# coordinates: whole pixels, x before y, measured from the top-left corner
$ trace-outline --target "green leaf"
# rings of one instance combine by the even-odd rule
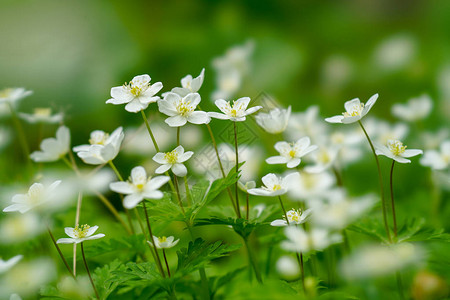
[[[443,229],[437,229],[425,227],[426,223],[424,218],[413,218],[406,221],[403,226],[399,229],[398,236],[398,242],[413,241],[438,240],[441,240],[446,242],[450,242],[450,234],[444,233]]]
[[[239,273],[249,268],[246,266],[234,270],[222,276],[213,277],[211,278],[210,276],[209,280],[211,288],[211,296],[214,297],[217,293],[219,289],[237,277]]]
[[[85,249],[87,256],[92,258],[93,257],[104,254],[109,253],[121,251],[125,255],[123,256],[129,258],[135,256],[145,253],[146,249],[145,239],[143,234],[136,235],[130,235],[118,238],[111,238],[108,240],[101,240],[96,243],[93,243],[87,247]]]
[[[367,235],[380,240],[384,243],[388,243],[384,226],[382,225],[380,220],[373,218],[366,218],[366,219],[358,221],[358,222],[348,227],[348,230]]]
[[[97,289],[100,295],[101,299],[107,299],[110,294],[118,287],[122,280],[118,280],[115,276],[114,272],[123,271],[126,269],[126,266],[120,261],[117,259],[112,262],[100,268],[95,269],[93,276]]]
[[[261,226],[265,226],[265,224],[260,223],[256,223],[252,221],[241,218],[237,219],[229,217],[227,218],[212,217],[207,219],[199,219],[195,224],[195,226],[216,225],[223,225],[232,226],[235,232],[241,236],[245,239],[252,233],[255,228]]]

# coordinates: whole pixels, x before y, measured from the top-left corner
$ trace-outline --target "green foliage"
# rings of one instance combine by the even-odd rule
[[[145,253],[146,249],[145,239],[143,234],[136,235],[132,235],[124,236],[117,238],[111,238],[107,240],[100,240],[95,243],[90,244],[85,250],[87,256],[93,258],[97,256],[106,254],[119,252],[125,257],[129,258],[136,257]]]
[[[417,241],[436,240],[440,240],[446,242],[450,242],[450,234],[444,233],[444,229],[437,229],[426,227],[425,219],[421,218],[412,218],[406,221],[403,226],[399,229],[398,236],[398,242],[409,241]]]
[[[98,291],[100,295],[101,299],[107,299],[110,294],[118,287],[122,280],[115,278],[115,272],[123,272],[126,270],[126,266],[120,261],[117,259],[113,261],[113,262],[95,270],[93,276]]]

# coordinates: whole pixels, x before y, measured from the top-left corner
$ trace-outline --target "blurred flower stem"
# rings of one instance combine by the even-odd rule
[[[248,255],[249,259],[249,267],[252,266],[257,280],[260,283],[262,283],[262,278],[260,272],[258,268],[257,263],[248,243],[248,237],[243,237],[243,238]]]
[[[396,216],[394,199],[393,186],[393,174],[395,162],[393,159],[390,172],[390,187],[391,203],[393,218],[393,223],[394,235],[396,239],[397,237],[397,225]]]
[[[170,279],[171,275],[170,270],[168,262],[165,251],[164,247],[162,250],[164,259],[165,261],[166,268],[167,270],[168,276]]]
[[[240,218],[241,218],[240,209],[239,198],[238,194],[239,194],[238,184],[239,172],[239,161],[238,148],[237,129],[237,122],[233,122],[234,127],[234,131],[235,151],[236,171],[236,175],[237,179],[235,183],[235,191],[236,209],[237,217]]]
[[[77,205],[76,209],[75,224],[75,228],[78,227],[79,223],[81,209],[82,201],[82,193],[81,190],[78,194]],[[73,273],[75,277],[76,275],[76,268],[77,248],[75,243],[73,246]]]
[[[384,194],[384,190],[382,177],[380,164],[377,156],[372,142],[363,125],[361,121],[359,120],[358,122],[366,137],[369,143],[371,149],[373,153],[377,166],[379,181],[380,191],[381,195],[382,209],[384,225],[387,237],[389,242],[391,243],[392,241],[390,234],[389,226],[388,224],[387,217],[386,202]]]
[[[146,219],[147,226],[149,233],[150,241],[152,241],[153,249],[155,253],[155,261],[161,274],[164,279],[165,277],[165,275],[160,258],[157,250],[156,245],[151,227],[147,209],[145,204],[145,200],[143,201],[142,202],[144,211]]]
[[[94,283],[88,266],[86,260],[84,250],[83,242],[80,243],[81,248],[82,256],[85,267],[90,280],[91,284],[93,288],[97,299],[100,299],[100,297]]]
[[[146,115],[144,111],[142,110],[141,109],[141,114],[143,118],[145,124],[148,132],[151,138],[156,151],[156,152],[160,152],[158,145],[154,136],[152,132]]]

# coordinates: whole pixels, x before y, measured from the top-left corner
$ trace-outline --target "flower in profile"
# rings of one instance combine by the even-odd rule
[[[278,156],[269,157],[266,161],[269,164],[287,164],[287,168],[292,168],[297,167],[300,163],[302,157],[311,152],[319,148],[315,145],[310,145],[310,137],[304,137],[293,143],[281,142],[277,142],[274,147],[281,154]]]
[[[286,251],[307,253],[311,251],[320,251],[326,248],[332,244],[341,242],[342,237],[338,234],[331,234],[328,230],[321,228],[313,228],[307,233],[302,227],[292,226],[287,226],[284,230],[287,240],[282,241],[281,246]]]
[[[60,180],[53,182],[50,186],[46,188],[43,184],[39,183],[35,183],[31,185],[27,193],[28,194],[17,194],[13,196],[11,200],[13,204],[3,209],[3,212],[13,212],[17,211],[21,213],[25,213],[37,207],[50,202],[55,199],[56,195],[55,191],[58,186],[61,182]]]
[[[256,121],[258,125],[262,127],[266,132],[273,134],[279,134],[285,131],[288,124],[291,111],[291,105],[286,109],[275,108],[266,113],[260,113],[255,116]]]
[[[82,145],[74,147],[73,150],[85,163],[95,165],[107,163],[115,158],[119,152],[121,144],[124,138],[124,135],[122,127],[119,127],[111,133],[111,136],[103,131],[97,130],[92,132],[89,139],[90,145]]]
[[[280,226],[297,225],[301,224],[306,222],[306,221],[309,217],[311,215],[312,209],[308,209],[303,211],[302,209],[292,209],[286,212],[286,213],[289,224],[288,223],[285,216],[283,214],[283,219],[279,219],[272,221],[270,225],[273,226]]]
[[[101,238],[105,236],[105,234],[99,234],[93,235],[98,228],[98,226],[96,226],[90,227],[89,225],[85,224],[86,225],[81,225],[74,227],[76,228],[69,227],[65,227],[65,233],[71,238],[62,238],[57,240],[58,245],[59,244],[67,244],[74,243],[76,244],[81,243],[88,240],[92,240]]]
[[[339,123],[348,124],[356,122],[362,119],[370,110],[377,100],[379,94],[375,94],[368,100],[366,104],[362,103],[359,98],[356,98],[346,102],[344,105],[346,111],[341,115],[333,116],[324,120],[330,123]]]
[[[153,84],[150,84],[151,79],[149,75],[146,74],[144,75],[135,76],[130,83],[126,83],[122,86],[116,87],[111,88],[111,99],[107,100],[106,103],[111,103],[117,105],[123,104],[127,103],[125,109],[129,112],[136,113],[147,108],[150,103],[157,102],[160,98],[159,96],[155,96],[162,88],[163,86],[161,82],[157,82]]]
[[[185,125],[187,122],[195,124],[204,124],[209,123],[210,119],[207,113],[203,111],[195,111],[196,107],[200,103],[201,99],[200,95],[197,93],[190,93],[186,96],[182,97],[178,94],[172,92],[168,92],[165,96],[163,100],[158,101],[158,107],[161,112],[169,116],[165,121],[169,126],[174,127],[179,127]]]
[[[58,123],[62,122],[63,118],[63,114],[61,113],[56,114],[52,115],[52,111],[51,108],[35,108],[33,114],[28,114],[19,112],[18,114],[21,118],[29,123],[33,124],[36,123],[49,123],[51,124]]]
[[[376,152],[377,155],[383,155],[388,157],[400,163],[410,163],[411,161],[405,158],[412,157],[423,153],[423,151],[418,149],[406,149],[407,147],[401,141],[397,140],[388,140],[387,145],[375,144]]]
[[[173,236],[166,237],[166,236],[159,237],[153,236],[153,241],[156,248],[161,249],[165,249],[174,247],[179,241],[179,239],[175,241]],[[153,245],[153,243],[149,241],[147,241],[152,247]]]
[[[252,107],[247,109],[250,102],[250,97],[244,97],[234,101],[233,101],[232,106],[230,102],[220,99],[215,101],[216,106],[223,112],[221,113],[213,112],[209,112],[208,115],[214,118],[226,120],[230,120],[235,122],[240,121],[246,121],[246,116],[256,112],[263,107],[259,106]]]
[[[256,187],[256,185],[255,181],[248,181],[244,183],[242,181],[238,181],[238,186],[243,192],[247,193],[248,190]]]
[[[267,197],[277,196],[285,194],[295,181],[298,180],[299,174],[298,172],[294,172],[287,175],[283,178],[279,177],[272,173],[270,173],[261,178],[264,185],[260,188],[254,188],[247,191],[250,194],[260,196],[269,196]]]
[[[189,74],[181,79],[181,83],[182,87],[176,87],[171,90],[171,92],[175,93],[181,96],[182,97],[184,97],[190,93],[197,93],[203,84],[204,78],[205,69],[203,68],[200,73],[198,77],[194,78]]]
[[[449,167],[450,163],[450,140],[447,140],[443,142],[442,143],[438,152],[438,150],[426,150],[423,157],[421,158],[420,162],[423,166],[427,166],[430,167],[435,170],[443,170]]]
[[[32,94],[33,93],[32,91],[28,91],[24,88],[7,88],[0,91],[0,104],[3,103],[9,103],[13,105],[18,101]]]
[[[0,259],[0,274],[7,272],[9,270],[20,261],[23,257],[22,255],[17,255],[7,260]]]
[[[139,203],[144,199],[161,199],[163,196],[163,192],[157,190],[171,179],[167,176],[147,177],[147,174],[145,170],[142,166],[137,166],[132,169],[131,174],[129,181],[123,182],[124,181],[114,182],[110,184],[110,189],[118,193],[124,194],[128,195],[124,199],[123,203],[125,208],[130,209],[134,208]]]
[[[404,121],[411,122],[421,120],[427,117],[430,113],[433,107],[433,103],[431,99],[428,95],[425,94],[419,97],[410,99],[407,103],[403,104],[398,103],[393,105],[391,111],[393,115]]]
[[[184,152],[184,148],[180,145],[170,152],[164,153],[160,152],[156,154],[153,158],[153,160],[162,165],[156,169],[154,173],[161,174],[171,169],[173,173],[177,176],[182,177],[186,176],[187,170],[183,163],[184,162],[191,158],[194,153],[191,151]]]
[[[31,153],[30,157],[33,161],[38,162],[51,162],[56,161],[65,156],[70,150],[70,133],[69,129],[65,126],[60,126],[57,131],[55,138],[48,138],[43,140],[40,145],[41,151],[36,151]]]

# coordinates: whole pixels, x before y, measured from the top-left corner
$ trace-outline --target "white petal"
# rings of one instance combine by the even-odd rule
[[[85,238],[85,240],[93,240],[101,238],[105,236],[105,234],[99,234]]]
[[[187,171],[186,167],[182,164],[181,163],[177,163],[173,165],[172,168],[173,173],[179,177],[183,177],[186,176],[187,172]]]
[[[372,107],[376,102],[378,98],[378,94],[375,94],[369,99],[365,105],[365,106],[361,114],[363,116],[364,116],[369,112]]]
[[[151,87],[147,89],[144,94],[146,96],[154,96],[156,94],[163,88],[163,84],[160,82],[156,82],[150,86]]]
[[[168,103],[172,105],[172,107],[176,107],[177,105],[181,100],[182,99],[181,96],[175,93],[169,92],[169,94],[168,92],[164,98],[164,101],[170,102]]]
[[[342,119],[342,123],[344,124],[348,124],[356,122],[360,120],[361,118],[361,116],[353,116],[349,117],[345,117]]]
[[[173,116],[178,114],[178,111],[177,111],[175,106],[170,102],[166,100],[160,100],[162,101],[158,101],[158,108],[160,112],[169,116]]]
[[[144,192],[143,194],[144,198],[149,199],[161,199],[164,195],[161,191],[157,190],[151,190],[153,191]]]
[[[183,98],[184,102],[186,103],[190,103],[190,106],[195,107],[201,102],[201,98],[199,94],[197,93],[191,93],[189,94]]]
[[[252,114],[257,111],[263,108],[261,107],[263,106],[254,106],[256,107],[252,107],[248,109],[245,111],[245,115],[249,115]]]
[[[361,103],[359,98],[355,98],[346,102],[345,103],[344,105],[346,112],[351,112],[354,106],[359,106]]]
[[[272,196],[272,192],[269,191],[261,188],[253,188],[255,189],[251,189],[247,190],[248,193],[252,195],[263,196]]]
[[[418,149],[409,149],[405,150],[403,154],[401,154],[402,157],[406,157],[407,158],[419,155],[419,154],[423,154],[423,151]]]
[[[265,186],[270,188],[271,187],[275,185],[275,184],[279,184],[279,179],[275,174],[271,173],[270,173],[262,177],[262,181]]]
[[[109,99],[106,103],[117,104],[115,105],[127,103],[133,99],[134,97],[131,93],[126,90],[121,86],[117,87],[115,87],[111,88],[111,90],[110,94],[112,98],[113,99]]]
[[[76,241],[75,239],[69,238],[61,238],[59,239],[58,239],[56,243],[59,244],[68,244],[75,243]]]
[[[301,160],[300,158],[295,158],[291,159],[287,164],[288,169],[289,168],[293,168],[298,166],[300,164]]]
[[[344,118],[344,116],[340,115],[336,115],[338,116],[329,117],[331,118],[326,118],[325,121],[329,123],[342,123],[342,121]]]
[[[193,151],[188,151],[184,153],[178,157],[178,162],[181,163],[185,162],[186,161],[190,158],[191,158],[194,153]]]
[[[190,123],[197,124],[205,124],[209,123],[210,119],[210,118],[206,112],[200,111],[194,111],[188,116],[188,120]]]
[[[171,168],[173,166],[170,164],[166,164],[162,165],[155,170],[156,175],[157,174],[161,174],[165,172]]]
[[[288,159],[286,157],[278,156],[274,156],[266,159],[266,163],[271,164],[284,164],[288,162]]]
[[[216,112],[209,112],[207,113],[210,118],[213,118],[225,120],[232,118],[230,117],[229,116],[225,114],[221,114]]]
[[[72,238],[76,238],[76,237],[74,233],[74,228],[70,227],[65,227],[64,232],[65,230],[66,235],[67,235]]]
[[[109,183],[111,184],[109,186],[112,191],[123,194],[131,194],[135,192],[134,186],[128,182],[122,182],[118,182]]]
[[[160,164],[166,164],[167,162],[167,160],[165,158],[165,154],[160,152],[156,154],[155,154],[153,158],[152,159],[156,162]]]
[[[235,107],[242,107],[242,110],[246,110],[247,107],[251,100],[249,97],[244,97],[237,99],[234,103]]]
[[[131,112],[136,113],[141,111],[142,110],[147,108],[148,106],[148,104],[142,104],[138,99],[134,99],[126,105],[125,108],[128,112]]]
[[[145,170],[142,166],[136,166],[138,167],[134,167],[131,172],[131,178],[132,182],[136,182],[140,181],[145,178],[146,181],[147,179],[147,174]]]
[[[290,151],[291,149],[291,148],[290,144],[284,141],[280,141],[282,142],[277,142],[274,146],[275,149],[280,153],[285,153]]]
[[[222,99],[219,99],[215,101],[215,105],[224,113],[226,114],[228,112],[227,109],[228,105],[229,107],[229,102],[226,101]]]
[[[287,226],[287,222],[286,220],[278,219],[273,221],[269,224],[272,226],[280,227],[283,226]]]
[[[135,208],[139,202],[140,203],[143,199],[143,196],[140,194],[132,194],[126,196],[123,201],[123,204],[125,208],[130,209]]]
[[[411,161],[405,158],[399,156],[395,156],[391,159],[393,159],[398,162],[401,163],[411,163]]]
[[[168,176],[157,176],[152,178],[151,179],[147,185],[150,188],[148,189],[154,190],[159,189],[159,188],[170,180],[170,177]]]
[[[165,120],[165,123],[172,127],[179,127],[185,125],[187,121],[187,118],[183,116],[179,115],[175,115],[175,116],[170,117]]]
[[[91,227],[87,230],[86,235],[88,237],[95,233],[95,231],[100,227],[96,225]]]

